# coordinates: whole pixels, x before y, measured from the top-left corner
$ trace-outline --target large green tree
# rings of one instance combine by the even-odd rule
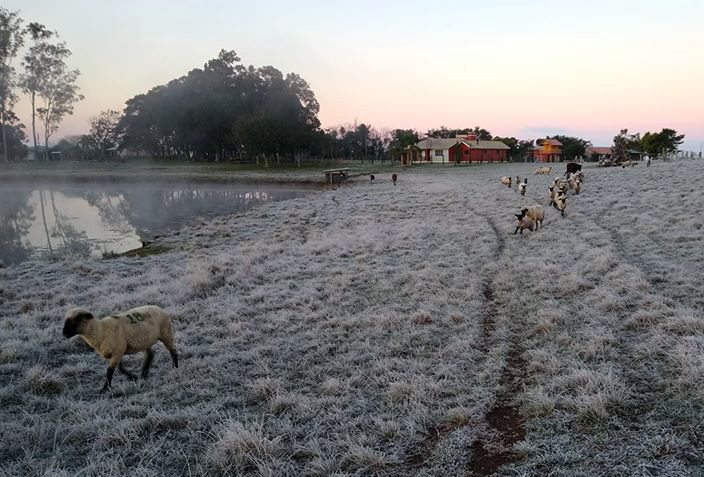
[[[512,162],[527,161],[531,156],[534,146],[533,140],[520,140],[514,137],[503,137],[495,136],[493,140],[502,142],[510,148],[508,154],[509,158]]]
[[[128,100],[119,127],[123,146],[133,149],[142,150],[157,156],[181,156],[212,160],[236,156],[271,159],[288,158],[292,160],[312,147],[315,135],[320,125],[318,118],[319,105],[308,83],[296,73],[284,74],[273,66],[260,67],[244,66],[234,51],[222,50],[217,57],[205,63],[204,67],[192,70],[185,75]]]
[[[391,139],[389,145],[389,151],[393,157],[399,157],[401,153],[405,152],[408,146],[414,145],[419,142],[419,137],[417,132],[412,129],[395,129],[391,134]]]
[[[667,153],[676,152],[682,143],[685,136],[684,134],[678,135],[676,130],[667,128],[664,128],[658,133],[647,132],[641,137],[640,144],[642,151],[652,156]]]
[[[16,11],[10,11],[0,6],[0,126],[2,130],[1,134],[3,147],[2,151],[5,162],[9,159],[8,143],[6,125],[11,124],[12,109],[17,99],[13,91],[15,84],[15,72],[12,62],[17,55],[24,42],[25,31],[22,27],[23,20]]]

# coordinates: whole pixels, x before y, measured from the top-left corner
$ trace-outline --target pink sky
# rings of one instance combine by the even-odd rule
[[[531,139],[556,132],[590,138],[595,145],[607,145],[621,128],[642,132],[670,127],[688,135],[683,148],[699,152],[704,136],[704,66],[700,52],[704,50],[704,9],[698,1],[633,1],[613,2],[541,1],[451,2],[445,2],[442,8],[419,2],[362,2],[349,6],[321,2],[219,2],[153,1],[144,6],[140,2],[36,1],[30,3],[11,0],[5,8],[21,10],[25,19],[38,21],[56,29],[74,53],[69,63],[83,72],[80,82],[86,100],[77,106],[74,116],[66,119],[56,137],[87,132],[89,118],[105,108],[122,109],[125,100],[200,66],[222,48],[236,50],[246,64],[271,65],[301,74],[311,85],[321,104],[320,119],[325,127],[358,120],[379,128],[410,127],[423,131],[442,125],[450,127],[482,126],[497,134]],[[25,125],[30,123],[25,100],[17,109]]]

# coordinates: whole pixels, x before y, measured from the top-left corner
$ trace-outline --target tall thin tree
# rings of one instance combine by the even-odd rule
[[[23,20],[17,11],[10,11],[0,6],[0,125],[2,132],[3,155],[4,161],[8,161],[8,151],[6,133],[6,124],[8,120],[8,114],[14,105],[17,97],[13,92],[14,82],[14,68],[12,65],[12,61],[17,55],[24,42],[25,31],[22,27]]]
[[[47,91],[53,90],[59,82],[55,79],[65,74],[66,70],[64,59],[71,53],[63,42],[52,43],[53,39],[58,38],[58,33],[48,30],[44,25],[34,22],[29,24],[26,30],[33,44],[26,52],[23,58],[24,73],[21,77],[20,82],[22,89],[28,96],[30,101],[32,120],[32,133],[35,155],[38,150],[38,137],[36,129],[36,118],[38,114],[37,99],[46,96]]]

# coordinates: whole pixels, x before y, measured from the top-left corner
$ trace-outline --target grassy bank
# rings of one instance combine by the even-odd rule
[[[181,160],[135,159],[124,162],[50,162],[38,161],[4,164],[0,171],[0,180],[29,180],[112,181],[148,181],[156,179],[167,181],[238,181],[283,183],[296,182],[323,183],[325,179],[322,170],[329,168],[348,167],[352,178],[368,175],[370,173],[389,173],[400,169],[400,165],[388,163],[360,164],[359,161],[333,162],[305,162],[299,167],[291,163],[272,164],[268,167],[254,164],[239,164],[228,162],[198,162]]]
[[[704,165],[667,163],[624,169],[588,169],[582,194],[568,196],[565,218],[550,208],[542,231],[513,235],[514,213],[521,205],[545,204],[549,176],[530,176],[526,197],[499,185],[498,175],[528,175],[533,169],[526,165],[402,169],[398,184],[368,182],[265,205],[245,213],[207,220],[163,239],[158,245],[169,250],[157,255],[94,260],[31,261],[0,271],[0,436],[0,475],[427,475],[571,475],[700,475],[703,467],[704,371],[702,196],[695,187]],[[175,371],[159,344],[149,380],[133,383],[116,374],[111,395],[98,395],[107,365],[82,343],[61,337],[62,315],[70,305],[84,305],[101,315],[147,303],[161,305],[173,315],[182,365]],[[141,357],[127,357],[125,366],[136,370]]]

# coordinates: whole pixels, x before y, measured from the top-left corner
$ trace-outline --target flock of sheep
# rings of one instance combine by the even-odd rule
[[[96,320],[89,311],[82,308],[72,308],[65,315],[63,334],[67,339],[78,335],[102,357],[109,361],[105,382],[101,393],[110,389],[115,368],[132,380],[138,379],[122,366],[123,355],[144,352],[145,358],[141,373],[142,379],[146,378],[153,358],[152,346],[158,341],[162,342],[170,353],[174,367],[178,369],[178,360],[171,321],[166,312],[157,306],[143,306]],[[569,190],[579,195],[584,178],[580,164],[567,163],[566,180],[560,176],[556,177],[549,188],[549,204],[556,208],[564,216],[567,194]],[[545,212],[542,206],[523,207],[517,216],[517,224],[514,234],[525,229],[533,231],[542,228]],[[517,175],[516,182],[519,193],[524,196],[527,189],[528,180]],[[511,188],[513,181],[511,177],[505,176],[500,179],[501,184]],[[550,166],[536,169],[535,174],[548,174],[553,170]],[[397,176],[394,172],[392,182],[396,184]],[[371,174],[371,182],[375,179]]]
[[[581,169],[581,165],[574,163],[568,163],[564,176],[559,176],[555,178],[549,188],[549,204],[559,211],[563,217],[566,206],[567,195],[570,190],[575,194],[579,194],[581,190],[584,179],[584,175]],[[522,207],[519,214],[514,214],[517,218],[517,223],[514,235],[519,232],[522,234],[523,230],[527,229],[531,231],[537,230],[540,225],[542,229],[545,213],[543,206]],[[527,189],[528,180],[517,175],[516,180],[517,188],[520,194],[524,196]],[[501,184],[511,188],[513,183],[512,177],[508,176],[504,176],[499,179]],[[545,166],[535,170],[534,174],[548,174],[552,172],[552,168]],[[566,181],[562,178],[566,176]]]

